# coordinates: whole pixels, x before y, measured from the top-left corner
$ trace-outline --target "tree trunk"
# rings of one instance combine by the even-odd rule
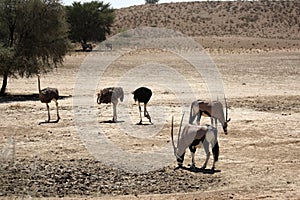
[[[0,92],[0,96],[4,96],[5,94],[7,84],[8,78],[8,73],[6,72],[3,73],[3,77],[2,86]]]

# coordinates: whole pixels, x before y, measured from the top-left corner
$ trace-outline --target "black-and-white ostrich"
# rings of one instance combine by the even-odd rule
[[[97,103],[99,104],[104,103],[109,104],[107,103],[112,103],[113,105],[113,117],[112,122],[116,122],[117,120],[117,112],[116,110],[118,102],[118,99],[120,99],[121,103],[124,99],[124,93],[122,88],[120,87],[110,87],[100,90],[100,91],[97,95]]]
[[[134,101],[137,102],[138,102],[139,111],[140,115],[140,122],[137,124],[140,125],[142,124],[141,106],[140,103],[143,103],[144,105],[144,116],[149,119],[149,122],[152,123],[151,120],[151,118],[148,112],[146,107],[152,95],[152,91],[148,88],[144,87],[141,87],[132,92]]]
[[[60,119],[58,108],[58,102],[57,102],[59,98],[59,93],[57,88],[52,88],[48,87],[43,89],[41,89],[40,82],[40,77],[38,74],[38,82],[39,98],[42,103],[46,103],[48,114],[48,120],[45,121],[45,123],[49,123],[50,121],[50,116],[49,103],[52,101],[54,101],[56,105],[57,115],[57,120],[55,121],[53,121],[53,123],[57,123]],[[42,123],[41,121],[40,125]]]

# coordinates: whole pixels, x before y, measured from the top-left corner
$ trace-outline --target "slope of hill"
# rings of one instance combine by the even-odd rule
[[[195,37],[200,36],[234,36],[281,39],[300,39],[300,1],[233,1],[220,2],[213,1],[197,2],[167,3],[163,4],[134,6],[116,10],[116,20],[112,29],[113,34],[137,27],[146,26],[170,28],[181,32],[189,36]]]

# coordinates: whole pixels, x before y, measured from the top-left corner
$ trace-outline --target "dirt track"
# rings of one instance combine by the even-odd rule
[[[236,54],[215,54],[211,57],[218,67],[223,77],[225,92],[228,98],[229,114],[232,119],[229,125],[229,133],[226,137],[220,128],[219,138],[221,153],[216,173],[209,170],[193,172],[188,170],[174,170],[175,162],[166,167],[152,172],[139,174],[126,172],[105,165],[93,159],[78,136],[74,121],[74,115],[72,106],[73,98],[73,88],[78,68],[84,58],[84,54],[75,54],[67,57],[63,67],[52,73],[42,77],[41,83],[42,87],[53,86],[58,87],[61,97],[60,102],[60,109],[61,121],[56,124],[37,124],[47,117],[46,106],[38,101],[36,79],[10,79],[8,92],[14,96],[1,97],[0,102],[1,117],[0,126],[0,156],[1,160],[0,177],[0,196],[5,197],[71,197],[97,197],[105,199],[203,199],[253,198],[296,199],[300,198],[300,180],[299,176],[300,156],[300,93],[300,67],[299,51],[278,51],[271,52]],[[175,113],[180,110],[181,105],[173,102],[174,94],[159,86],[153,85],[154,95],[149,104],[149,112],[153,114],[155,127],[162,127],[160,133],[149,143],[131,136],[118,135],[115,131],[120,129],[114,124],[99,123],[100,127],[105,127],[107,136],[113,141],[123,141],[120,145],[125,150],[153,149],[160,145],[169,144],[170,116],[160,119],[155,119],[160,113],[154,109],[159,106],[171,108],[165,112]],[[126,104],[120,104],[118,117],[124,124],[138,122],[138,109],[135,105],[130,110],[132,121],[123,118],[127,117],[122,110]],[[97,118],[98,122],[111,119],[111,105],[91,105],[98,110]],[[203,151],[198,151],[197,156],[197,167],[202,164],[204,157]],[[133,57],[127,57],[118,61],[116,67],[123,63],[125,67]],[[179,70],[183,65],[175,59],[170,65],[178,65]],[[127,91],[128,101],[131,101],[130,91]],[[51,104],[52,114],[54,119],[54,104]],[[187,152],[186,167],[190,160]],[[151,130],[151,126],[146,126],[146,130]],[[11,159],[15,159],[14,164],[10,164]],[[160,62],[171,62],[169,59]],[[107,77],[111,82],[113,77]],[[164,94],[164,98],[157,97]]]

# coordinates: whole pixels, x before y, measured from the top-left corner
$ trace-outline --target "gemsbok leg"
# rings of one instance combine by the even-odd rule
[[[204,139],[203,144],[203,145],[206,155],[206,159],[203,165],[202,165],[201,169],[205,169],[209,160],[210,154],[209,148],[209,144],[206,139],[205,141]]]

